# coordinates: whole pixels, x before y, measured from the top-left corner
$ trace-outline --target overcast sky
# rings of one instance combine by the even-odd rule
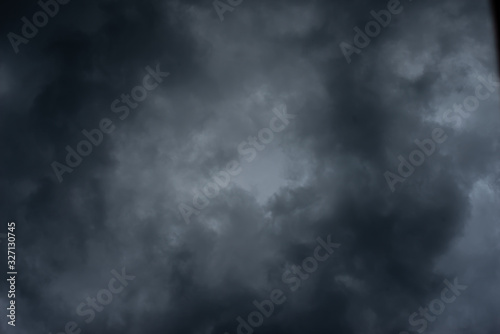
[[[402,0],[389,21],[365,48],[354,27],[364,30],[372,11],[388,10],[388,0],[243,0],[239,5],[215,8],[212,1],[75,0],[59,5],[59,11],[35,35],[13,46],[11,31],[21,39],[24,15],[32,22],[33,14],[42,9],[36,1],[11,2],[0,9],[0,233],[7,233],[7,222],[16,221],[16,328],[7,324],[7,283],[0,284],[0,333],[64,333],[65,325],[74,321],[82,333],[238,334],[238,316],[248,322],[248,315],[257,310],[253,302],[269,299],[273,289],[282,291],[286,301],[277,305],[254,334],[343,333],[343,334],[492,334],[500,332],[500,91],[491,21],[487,0]],[[88,297],[94,298],[125,267],[126,274],[136,277],[89,321],[76,310]],[[326,261],[317,263],[317,268],[302,280],[297,273],[301,288],[293,291],[283,277],[292,266],[315,254],[319,238],[339,245]],[[420,325],[412,326],[409,317],[442,296],[441,291],[456,280],[466,288],[432,321],[418,314]],[[79,143],[88,138],[81,131],[98,129],[92,151],[75,168],[67,164],[68,147],[77,152]],[[418,166],[412,166],[410,156],[418,147],[414,140],[427,143],[428,154],[416,153],[411,158],[425,160]],[[207,198],[202,191],[219,174],[218,195]],[[0,234],[1,266],[7,272],[7,241]],[[122,94],[148,92],[143,101],[122,102]],[[461,113],[454,105],[469,103]]]

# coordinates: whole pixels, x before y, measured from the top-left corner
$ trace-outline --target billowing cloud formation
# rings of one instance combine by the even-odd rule
[[[57,13],[16,54],[6,34],[22,34],[24,16],[31,20],[41,6],[12,3],[2,11],[0,24],[5,37],[0,49],[1,151],[2,214],[5,234],[7,221],[15,221],[17,242],[16,329],[1,321],[2,331],[24,333],[96,332],[117,333],[304,333],[495,333],[499,331],[498,242],[499,105],[492,25],[487,1],[400,1],[401,11],[363,47],[355,44],[375,12],[388,9],[388,1],[244,1],[223,12],[223,22],[211,1],[91,1],[61,4]],[[235,160],[241,169],[215,196],[204,193],[204,186]],[[284,130],[264,133],[281,107],[292,117]],[[447,137],[428,154],[414,142],[432,139],[435,128]],[[348,63],[340,45],[344,42],[358,48]],[[90,132],[95,134],[91,153],[79,154]],[[167,73],[154,89],[138,89],[154,84],[153,69]],[[68,147],[83,158],[72,167],[67,165]],[[59,181],[52,165],[55,161],[70,168]],[[187,225],[178,207],[181,203],[194,209]],[[414,150],[421,150],[425,161],[415,167],[410,158]],[[8,304],[6,284],[1,286],[0,305]],[[210,203],[198,209],[192,199],[206,197]],[[400,176],[401,163],[414,169],[408,176]],[[110,121],[114,131],[101,131],[104,118]],[[402,179],[390,187],[387,171]],[[6,269],[5,255],[0,262]]]

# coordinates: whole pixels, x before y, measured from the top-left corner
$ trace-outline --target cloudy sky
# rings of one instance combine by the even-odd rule
[[[8,283],[0,283],[1,333],[77,333],[282,334],[315,333],[374,334],[426,333],[431,334],[491,334],[500,332],[500,257],[500,198],[499,85],[488,1],[448,0],[314,0],[232,1],[108,0],[70,1],[64,4],[41,0],[51,15],[37,14],[43,6],[31,0],[6,3],[1,11],[0,25],[3,35],[0,52],[1,233],[7,233],[7,222],[16,222],[16,319],[14,328],[7,317]],[[280,293],[282,303],[264,302],[273,314],[261,317],[256,305]],[[1,267],[7,271],[7,240],[0,234]]]

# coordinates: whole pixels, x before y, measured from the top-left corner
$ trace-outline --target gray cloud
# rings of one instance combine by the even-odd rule
[[[401,1],[405,9],[348,65],[338,45],[342,41],[352,41],[353,29],[371,20],[370,11],[386,8],[387,1],[245,1],[221,21],[211,2],[191,1],[103,1],[70,2],[16,55],[6,37],[0,47],[1,149],[4,159],[0,166],[3,221],[16,221],[18,281],[16,332],[25,333],[40,331],[59,333],[70,320],[80,324],[83,332],[130,333],[236,333],[237,318],[254,311],[253,301],[267,299],[275,287],[287,291],[281,275],[289,266],[301,263],[315,248],[316,238],[328,235],[343,246],[275,310],[255,333],[383,333],[416,332],[408,323],[409,315],[433,301],[443,288],[443,280],[457,277],[469,287],[428,329],[426,333],[492,333],[498,331],[498,205],[498,191],[490,182],[498,173],[499,96],[493,95],[459,125],[442,119],[447,110],[474,93],[478,76],[496,72],[492,25],[487,1]],[[102,118],[114,116],[109,107],[115,98],[142,82],[146,66],[158,63],[171,74],[117,129],[60,184],[55,176],[50,163],[65,160],[65,145],[75,145],[83,138],[81,130],[95,128]],[[239,156],[237,145],[269,124],[272,108],[282,103],[297,118],[270,143],[188,226],[178,214],[178,203],[192,201],[193,191]],[[435,127],[442,127],[450,137],[393,194],[385,182],[384,171],[397,169],[399,155],[407,156],[415,148],[414,139],[429,138]],[[111,270],[125,267],[137,278],[88,324],[75,311],[80,303],[108,285]],[[38,5],[12,4],[4,8],[0,25],[5,34],[22,29],[20,18],[33,12]],[[0,285],[0,304],[7,302],[5,285]],[[8,332],[15,330],[2,321],[0,328]]]

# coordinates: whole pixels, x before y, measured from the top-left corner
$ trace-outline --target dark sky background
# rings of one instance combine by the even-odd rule
[[[252,301],[267,299],[274,288],[284,290],[287,299],[254,333],[265,334],[332,333],[353,334],[381,334],[418,333],[408,324],[408,316],[441,295],[444,279],[456,279],[469,287],[424,331],[429,334],[500,334],[499,228],[500,116],[498,89],[461,123],[445,120],[446,111],[475,92],[479,76],[498,78],[489,2],[464,0],[402,1],[403,11],[348,64],[338,45],[344,41],[352,44],[355,26],[363,27],[371,18],[370,11],[385,9],[388,1],[360,0],[246,0],[220,20],[211,1],[71,0],[16,54],[7,37],[8,31],[20,34],[23,16],[31,17],[40,8],[35,1],[13,1],[3,4],[0,15],[1,42],[0,47],[0,218],[0,233],[7,233],[7,221],[16,221],[17,257],[16,328],[6,325],[7,283],[0,284],[0,333],[60,333],[67,322],[76,321],[83,333],[134,333],[236,334],[239,318],[255,310]],[[177,209],[180,203],[192,204],[193,193],[232,160],[242,161],[242,172],[186,225]],[[385,179],[385,171],[397,172],[399,154],[406,158],[416,147],[414,140],[428,138],[440,126],[449,138],[392,193]],[[59,183],[50,164],[65,161],[67,144],[74,148],[84,137],[80,131],[95,129],[103,118],[111,118],[116,129]],[[283,271],[312,254],[318,237],[328,236],[341,247],[292,293],[281,279]],[[110,103],[142,82],[147,66],[156,67],[171,74],[124,121],[111,111]],[[112,271],[123,268],[136,278],[88,325],[76,312],[78,305],[108,286]],[[269,125],[275,107],[284,106],[296,118],[250,163],[238,154],[238,145]],[[1,253],[6,255],[6,239],[1,239]],[[5,255],[0,264],[7,271]]]

